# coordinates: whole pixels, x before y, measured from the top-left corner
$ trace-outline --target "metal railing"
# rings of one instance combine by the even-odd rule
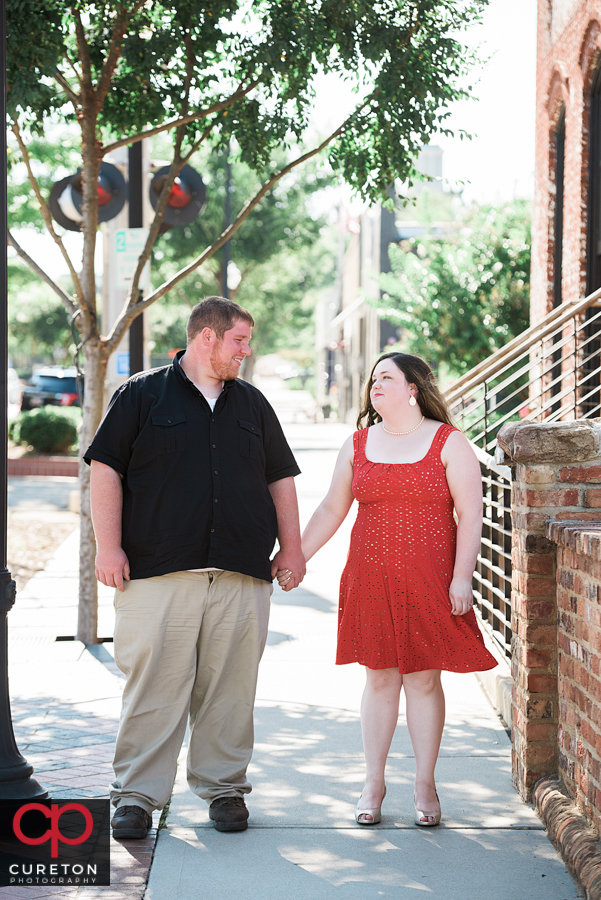
[[[601,309],[593,304],[601,302],[601,289],[577,304],[564,304],[451,385],[445,392],[453,418],[473,444],[481,464],[484,500],[484,521],[481,547],[473,583],[476,606],[484,626],[503,654],[509,658],[511,654],[511,473],[508,467],[495,464],[493,456],[498,431],[507,422],[549,422],[599,416],[601,408]]]
[[[512,539],[511,508],[511,469],[506,466],[499,466],[483,451],[476,447],[481,469],[483,490],[483,525],[480,551],[473,579],[473,586],[475,605],[485,628],[503,655],[510,659],[511,653],[511,593],[512,571],[511,559]]]

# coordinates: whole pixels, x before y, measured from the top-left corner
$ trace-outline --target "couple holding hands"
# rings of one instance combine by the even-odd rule
[[[336,533],[356,498],[359,505],[340,588],[337,664],[360,663],[367,671],[361,719],[367,778],[354,815],[360,826],[379,823],[385,792],[385,764],[397,722],[401,688],[405,689],[408,727],[416,760],[415,824],[429,828],[442,819],[434,774],[444,723],[441,671],[470,672],[493,668],[497,663],[485,647],[474,615],[471,582],[481,536],[482,499],[479,464],[466,438],[453,425],[432,371],[421,358],[401,353],[384,354],[375,365],[367,382],[357,430],[341,447],[329,491],[300,537],[294,477],[300,472],[272,409],[258,389],[236,377],[249,350],[253,317],[234,302],[213,296],[198,304],[189,316],[187,346],[170,365],[131,377],[116,393],[84,458],[91,466],[92,513],[98,548],[96,570],[99,581],[116,588],[115,659],[127,678],[115,755],[111,797],[115,808],[113,836],[130,840],[147,836],[153,811],[167,804],[175,779],[177,760],[188,718],[191,726],[187,770],[189,787],[209,804],[209,815],[218,831],[244,831],[249,816],[243,797],[252,790],[246,774],[253,747],[253,708],[258,666],[265,644],[273,576],[286,592],[302,581],[306,562]],[[272,562],[269,558],[277,535],[280,547]]]

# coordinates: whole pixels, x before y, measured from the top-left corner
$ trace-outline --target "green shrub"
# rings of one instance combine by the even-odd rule
[[[78,440],[77,426],[81,418],[80,410],[50,406],[45,406],[34,410],[21,412],[9,425],[9,437],[14,443],[29,445],[39,452],[63,452],[75,446]]]

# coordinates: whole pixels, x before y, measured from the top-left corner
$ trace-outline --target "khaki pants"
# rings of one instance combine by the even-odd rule
[[[192,791],[209,802],[220,796],[240,796],[252,790],[245,774],[252,754],[254,736],[253,713],[258,667],[266,641],[272,584],[234,572],[194,573],[184,571],[126,582],[124,592],[116,592],[115,661],[127,678],[114,761],[115,779],[111,796],[114,806],[137,805],[150,812],[164,807],[171,795],[188,716],[190,720],[190,738],[188,754],[188,782]]]

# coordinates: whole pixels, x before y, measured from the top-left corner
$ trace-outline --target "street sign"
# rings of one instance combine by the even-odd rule
[[[149,233],[147,228],[130,228],[115,231],[115,286],[117,290],[129,290],[139,257],[145,245]],[[140,289],[144,290],[150,288],[150,259],[145,265],[139,283]]]
[[[116,354],[116,369],[117,375],[122,376],[129,376],[130,372],[130,356],[129,352],[121,352]]]

